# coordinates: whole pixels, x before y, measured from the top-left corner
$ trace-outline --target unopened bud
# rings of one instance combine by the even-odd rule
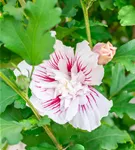
[[[94,46],[93,51],[94,52],[99,54],[98,63],[100,65],[104,65],[111,61],[113,58],[116,52],[117,47],[116,49],[116,47],[112,47],[114,46],[109,42],[105,43],[98,43]]]
[[[29,78],[23,75],[21,75],[17,77],[16,82],[17,86],[22,90],[27,90],[29,86],[29,82],[30,82]]]

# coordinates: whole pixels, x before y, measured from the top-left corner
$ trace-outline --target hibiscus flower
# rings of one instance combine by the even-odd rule
[[[101,84],[104,73],[104,69],[102,65],[98,65],[98,60],[99,54],[91,51],[87,41],[82,42],[77,44],[75,54],[73,48],[65,46],[61,41],[57,40],[54,46],[54,52],[50,56],[50,60],[46,60],[40,65],[36,66],[32,76],[32,80],[30,84],[30,88],[32,92],[32,96],[31,96],[30,100],[33,105],[42,116],[47,115],[53,120],[58,123],[61,124],[69,123],[76,128],[80,128],[81,129],[91,131],[100,126],[102,117],[107,116],[109,111],[112,106],[112,101],[107,100],[104,96],[97,91],[93,86]],[[18,66],[24,75],[28,75],[31,70],[31,66],[30,66],[23,60]],[[20,74],[16,69],[15,71],[16,77]]]

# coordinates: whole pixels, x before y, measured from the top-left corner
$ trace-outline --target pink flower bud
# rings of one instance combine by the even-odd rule
[[[111,61],[113,58],[116,52],[117,47],[116,49],[116,47],[112,47],[114,46],[109,42],[105,43],[98,43],[94,46],[93,51],[94,52],[98,53],[99,54],[98,63],[100,65],[104,65]]]

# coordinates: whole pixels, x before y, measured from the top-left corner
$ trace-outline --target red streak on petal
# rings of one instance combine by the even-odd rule
[[[43,103],[46,105],[44,105],[44,108],[51,107],[51,108],[57,106],[57,109],[60,105],[60,99],[58,95],[55,99],[52,99]],[[47,104],[44,103],[49,103]]]
[[[60,51],[59,50],[59,55],[60,55],[63,60],[64,58]]]
[[[85,76],[89,75],[92,71],[92,69],[86,74],[85,75]]]
[[[35,74],[34,75],[40,78],[44,81],[50,82],[54,82],[55,80],[55,79],[48,77],[50,76],[46,76]]]
[[[93,109],[92,105],[91,104],[90,98],[86,95],[86,96],[91,107]]]
[[[60,58],[58,56],[56,52],[54,52],[55,58],[56,56],[56,58],[58,62]]]
[[[93,88],[89,86],[90,90],[94,93],[95,93],[97,97],[99,97],[98,93],[96,91],[95,92]]]
[[[96,104],[97,106],[97,104],[96,100],[92,94],[90,94],[92,98]]]
[[[81,105],[82,110],[83,112],[87,110],[86,109],[85,105]]]

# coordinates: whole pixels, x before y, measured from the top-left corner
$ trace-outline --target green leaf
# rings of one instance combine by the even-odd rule
[[[84,146],[80,144],[78,144],[74,145],[71,149],[70,147],[70,150],[85,150]]]
[[[14,105],[9,105],[11,106],[8,106],[6,110],[0,115],[0,119],[1,118],[8,121],[19,121],[23,119],[24,119],[23,114],[24,112],[20,111],[22,110],[16,109],[12,106]],[[27,110],[25,110],[26,113]]]
[[[68,17],[74,17],[76,15],[77,11],[76,7],[81,7],[80,0],[64,0],[65,6],[63,10],[62,15]]]
[[[129,92],[134,92],[135,90],[135,80],[129,84],[126,86],[125,86],[123,90],[127,90]]]
[[[6,107],[14,102],[15,102],[14,104],[16,108],[22,108],[22,109],[26,107],[24,106],[26,106],[24,101],[12,88],[7,85],[4,81],[0,80],[0,93],[1,97],[0,106],[0,114],[5,111]],[[15,82],[15,77],[12,70],[8,69],[0,69],[1,72],[13,82]]]
[[[90,24],[91,28],[93,26],[99,26],[108,27],[108,25],[98,21],[90,20]]]
[[[55,8],[55,3],[56,5],[57,0],[50,0],[42,1],[44,0],[39,0],[34,3],[28,1],[26,5],[25,12],[27,16],[29,19],[27,24],[21,21],[16,20],[12,17],[7,15],[0,21],[0,40],[4,43],[7,48],[21,56],[24,59],[30,64],[33,65],[37,65],[43,61],[41,60],[47,59],[49,55],[53,49],[53,47],[55,40],[51,35],[52,34],[48,31],[58,23],[60,22],[60,14],[61,12],[59,8]]]
[[[2,45],[0,47],[0,55],[1,53],[0,58],[0,63],[7,63],[11,58],[11,51],[10,51]]]
[[[115,0],[114,5],[119,7],[120,8],[128,4],[127,0]]]
[[[55,150],[57,149],[53,146],[47,143],[43,143],[35,147],[29,147],[25,149],[27,150]]]
[[[96,40],[97,41],[106,41],[112,38],[110,34],[104,26],[103,26],[97,25],[99,26],[92,26],[91,28],[91,32],[92,38]]]
[[[8,4],[11,4],[15,6],[17,0],[6,0]]]
[[[118,143],[125,143],[131,140],[131,139],[127,132],[126,131],[122,131],[115,126],[111,127],[110,127],[106,125],[102,125],[102,126],[95,130],[90,133],[81,133],[83,134],[78,136],[80,136],[79,143],[83,144],[86,149],[89,150],[89,149],[96,150],[105,150],[103,149],[109,150],[116,149],[118,147]]]
[[[77,130],[70,125],[68,124],[64,125],[60,125],[55,123],[51,126],[52,128],[52,129],[54,132],[57,138],[60,142],[60,143],[64,145],[65,144],[67,144],[71,142],[72,140],[72,136],[75,135],[76,135],[77,131]],[[79,135],[79,132],[78,133]]]
[[[108,9],[113,10],[113,0],[100,0],[99,2],[101,7],[103,10],[107,10]]]
[[[113,101],[113,106],[111,110],[111,112],[115,112],[121,119],[125,113],[126,114],[130,117],[130,118],[135,119],[135,104],[132,104],[128,102],[134,97],[132,95],[126,92],[124,92],[122,93],[116,97]]]
[[[122,144],[124,145],[120,145],[117,150],[135,150],[135,144],[130,145],[132,144]]]
[[[31,116],[31,117],[20,121],[20,122],[24,128],[24,130],[30,130],[32,128],[36,127],[38,122],[37,118],[34,117],[36,116]]]
[[[118,15],[118,19],[119,19],[122,26],[130,26],[135,25],[135,16],[134,18],[135,12],[135,7],[131,5],[127,5],[127,6],[122,7],[119,12]]]
[[[110,91],[110,95],[111,97],[114,96],[119,93],[122,89],[135,80],[135,75],[130,73],[130,75],[129,73],[126,77],[125,74],[125,70],[123,66],[119,64],[118,64],[114,66],[112,70],[112,81]]]
[[[69,28],[58,26],[56,29],[57,34],[56,37],[61,40],[62,39],[67,36],[71,34],[76,30],[79,29],[77,27],[73,27]]]
[[[17,96],[15,101],[14,102],[14,107],[18,109],[22,109],[26,108],[26,102],[19,96]]]
[[[44,125],[50,125],[51,120],[47,117],[49,116],[46,116],[42,117],[38,123],[39,128],[40,127]]]
[[[0,142],[1,144],[3,140],[6,139],[9,145],[10,144],[16,144],[20,141],[22,140],[22,136],[20,132],[21,132],[23,127],[22,126],[22,125],[17,122],[13,121],[7,121],[0,118],[0,126],[1,126],[0,131],[1,135],[0,138]]]
[[[52,144],[52,142],[50,138],[48,136],[44,131],[42,128],[33,128],[32,130],[28,130],[24,132],[23,137],[22,143],[23,142],[24,143],[29,147],[38,147],[36,146],[42,143],[45,142]]]
[[[14,19],[21,20],[23,19],[23,8],[22,7],[18,8],[20,7],[16,8],[15,6],[16,2],[16,0],[14,1],[10,1],[5,5],[4,5],[3,9],[5,13],[10,13],[8,14],[12,16],[16,18]]]
[[[98,25],[99,26],[91,26],[91,35],[93,40],[100,41],[106,41],[112,38],[110,34],[107,30],[106,27]],[[85,40],[83,39],[87,40],[86,32],[85,28],[81,27],[80,29],[76,31],[76,35],[77,33],[76,38],[78,38],[80,41],[80,39]]]
[[[102,125],[98,128],[95,130],[91,132],[86,132],[79,130],[74,129],[72,126],[68,125],[64,125],[64,126],[56,124],[55,124],[51,126],[57,138],[60,142],[60,143],[64,145],[65,144],[71,143],[78,144],[78,143],[84,146],[86,150],[91,150],[89,149],[96,150],[101,150],[108,149],[106,150],[115,149],[117,148],[119,143],[125,143],[129,141],[131,141],[131,139],[127,132],[126,131],[122,131],[115,126],[114,125],[110,127],[111,126],[106,125]]]
[[[115,62],[123,64],[126,68],[127,70],[133,72],[131,73],[135,73],[135,39],[133,40],[132,40],[127,43],[123,45],[118,49],[116,54],[113,60]]]
[[[0,80],[0,93],[1,97],[0,104],[0,114],[5,111],[6,107],[11,104],[15,101],[17,95],[16,92],[15,92],[7,85],[6,85],[4,81]]]

